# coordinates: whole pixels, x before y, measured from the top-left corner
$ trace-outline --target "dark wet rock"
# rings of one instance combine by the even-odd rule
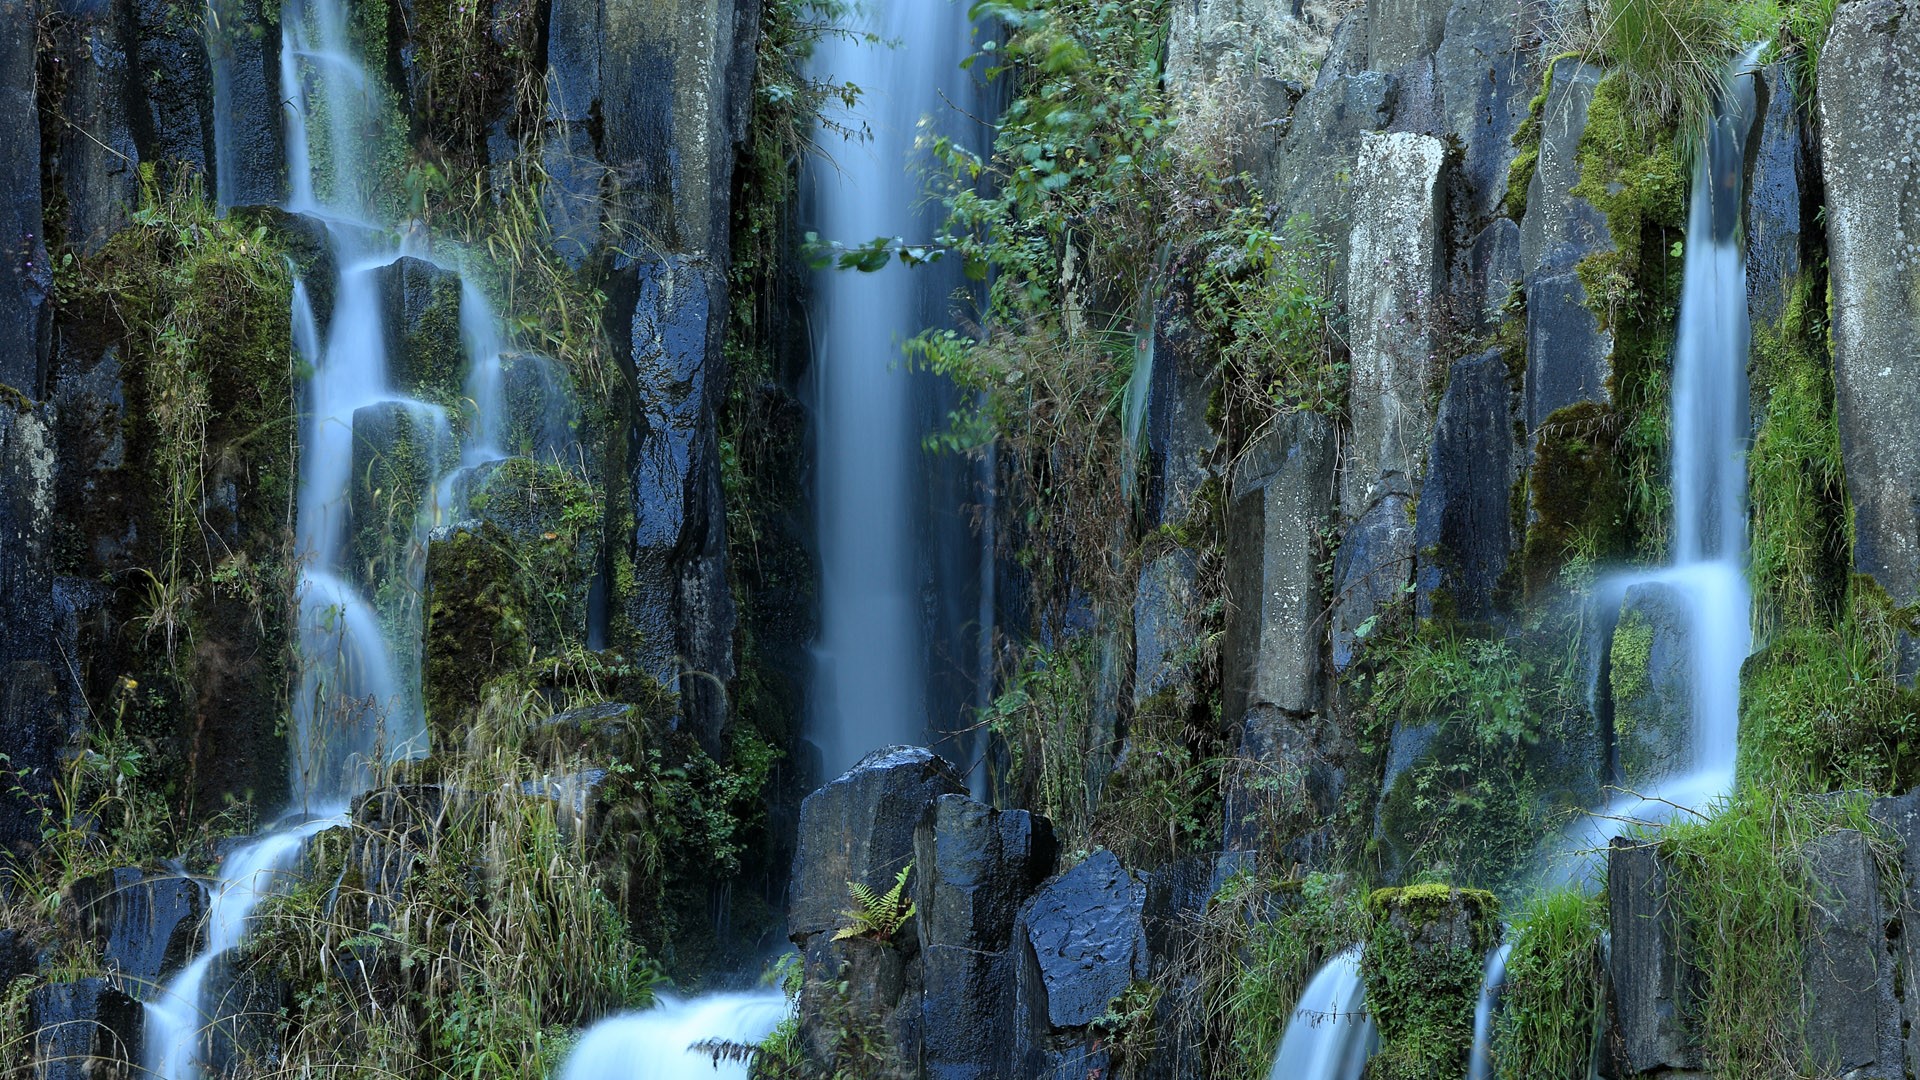
[[[1404,599],[1413,577],[1415,549],[1413,507],[1410,498],[1397,493],[1384,496],[1344,531],[1334,562],[1333,575],[1334,602],[1330,631],[1331,657],[1336,672],[1344,671],[1352,662],[1377,619],[1385,617],[1394,605]]]
[[[967,787],[949,763],[920,747],[894,746],[872,752],[841,776],[811,794],[802,802],[799,845],[789,888],[788,934],[798,944],[812,936],[844,927],[850,882],[860,884],[882,894],[892,888],[897,874],[914,860],[916,828],[940,795],[963,794]]]
[[[1873,577],[1898,606],[1920,599],[1920,423],[1920,355],[1912,347],[1920,332],[1920,171],[1911,166],[1920,149],[1920,66],[1912,62],[1920,43],[1920,14],[1912,0],[1862,0],[1839,7],[1823,55],[1819,100],[1831,278],[1832,337],[1838,414],[1847,485],[1855,516],[1854,568]]]
[[[998,811],[960,795],[941,795],[916,831],[914,890],[922,961],[921,1027],[925,1075],[936,1080],[980,1080],[1013,1074],[1012,1045],[1007,1035],[1013,1020],[1013,929],[1020,904],[1054,866],[1055,846],[1050,823],[1021,810]]]
[[[1621,784],[1632,790],[1650,790],[1652,782],[1685,770],[1691,743],[1691,688],[1690,622],[1685,597],[1672,586],[1647,582],[1628,588],[1611,639],[1610,672],[1616,769]]]
[[[1244,455],[1234,471],[1228,508],[1227,589],[1232,600],[1223,659],[1224,719],[1236,724],[1251,706],[1261,705],[1296,714],[1308,714],[1320,706],[1324,597],[1320,572],[1320,535],[1331,514],[1333,495],[1333,435],[1329,421],[1315,413],[1290,413]]]
[[[460,324],[462,286],[457,273],[408,255],[374,271],[380,295],[390,383],[407,396],[433,400],[455,400],[465,391],[466,359]]]
[[[602,818],[600,807],[609,772],[606,768],[588,767],[565,773],[550,774],[522,782],[520,788],[522,794],[551,801],[554,805],[560,829],[565,836],[578,839],[591,848],[598,833]]]
[[[1040,888],[1020,913],[1019,928],[1031,950],[1028,961],[1034,965],[1045,996],[1047,1022],[1056,1030],[1088,1025],[1107,1011],[1108,1005],[1136,979],[1147,977],[1148,951],[1143,917],[1147,891],[1144,882],[1123,866],[1112,852],[1102,850]]]
[[[56,173],[67,205],[66,242],[81,254],[97,251],[125,222],[137,199],[137,167],[140,153],[134,142],[128,111],[131,74],[122,37],[125,26],[112,3],[101,0],[69,0],[61,5],[66,18],[56,30],[61,61],[67,68],[60,109],[69,122],[62,127]]]
[[[388,399],[355,409],[351,420],[352,446],[349,500],[353,530],[355,565],[364,568],[375,590],[382,581],[406,582],[406,566],[417,556],[413,549],[415,528],[431,508],[436,480],[452,462],[454,446],[443,410],[415,401]]]
[[[185,965],[192,955],[205,908],[205,892],[199,883],[175,871],[123,867],[81,879],[70,885],[62,899],[61,918],[77,938],[97,947],[107,970],[117,975],[120,985],[135,998],[145,1001],[164,976]]]
[[[1606,893],[1611,942],[1608,966],[1612,1023],[1611,1042],[1616,1063],[1627,1076],[1667,1069],[1697,1069],[1702,1064],[1695,1033],[1689,1030],[1686,1019],[1694,1005],[1698,974],[1684,960],[1668,871],[1654,846],[1616,837],[1609,848]]]
[[[1416,614],[1423,619],[1440,614],[1475,622],[1491,621],[1498,614],[1501,583],[1516,546],[1510,500],[1524,462],[1522,447],[1516,445],[1514,413],[1508,366],[1503,352],[1494,350],[1453,363],[1437,414],[1435,433],[1416,515],[1413,540],[1416,553]]]
[[[1611,250],[1612,244],[1604,216],[1584,198],[1571,193],[1581,178],[1578,147],[1585,130],[1588,109],[1603,72],[1576,59],[1564,57],[1553,63],[1551,88],[1544,106],[1538,162],[1529,184],[1525,214],[1521,222],[1522,262],[1528,276],[1570,273],[1580,260],[1595,252]]]
[[[52,313],[47,301],[53,283],[42,219],[39,114],[35,97],[38,6],[25,0],[6,0],[0,11],[0,144],[9,148],[0,158],[0,298],[0,385],[34,400],[43,395]],[[8,409],[8,403],[0,399],[0,410]]]
[[[208,1063],[212,1076],[257,1076],[276,1062],[281,1016],[291,1002],[288,986],[266,973],[267,965],[247,963],[233,952],[215,961],[205,984],[211,1018],[204,1036]]]
[[[1149,472],[1147,499],[1154,521],[1178,525],[1188,518],[1203,485],[1214,475],[1210,464],[1219,442],[1207,413],[1217,384],[1213,359],[1195,338],[1190,285],[1184,278],[1174,281],[1156,313],[1151,384],[1146,422]]]
[[[223,0],[217,6],[217,29],[206,34],[213,91],[212,113],[219,159],[215,165],[218,201],[225,206],[278,205],[287,195],[282,93],[280,86],[280,8],[266,0]]]
[[[1446,132],[1462,147],[1456,174],[1467,228],[1497,217],[1505,197],[1509,168],[1517,152],[1512,138],[1526,118],[1538,84],[1531,58],[1515,39],[1529,31],[1533,17],[1531,5],[1516,5],[1505,0],[1454,0],[1445,12],[1444,36],[1433,56],[1444,102]],[[1436,5],[1445,0],[1421,0]]]
[[[726,708],[707,678],[681,681],[682,668],[700,671],[724,684],[733,674],[732,634],[735,615],[725,573],[725,515],[713,410],[721,376],[718,353],[709,334],[709,317],[720,301],[711,266],[699,260],[675,257],[641,264],[630,339],[635,408],[630,469],[634,526],[631,540],[632,586],[621,600],[637,661],[665,684],[682,690],[686,717],[705,743],[715,745]]]
[[[39,966],[40,947],[32,934],[21,929],[7,928],[0,930],[0,992],[4,992],[20,979],[35,972]]]
[[[492,523],[484,521],[435,530],[428,543],[426,556],[424,637],[422,643],[422,698],[430,732],[437,746],[455,747],[463,744],[466,718],[479,701],[482,688],[496,675],[525,663],[536,631],[551,625],[536,606],[545,599],[534,595],[515,557],[515,538]]]
[[[344,841],[348,870],[357,874],[371,903],[364,918],[369,922],[385,921],[387,912],[382,903],[397,901],[417,865],[428,856],[442,834],[466,808],[459,793],[438,785],[408,784],[377,788],[356,797],[351,806],[352,827],[321,834],[311,842],[315,852]]]
[[[1845,830],[1816,839],[1806,852],[1806,866],[1811,887],[1804,964],[1806,999],[1801,1012],[1806,1048],[1816,1075],[1849,1077],[1855,1080],[1900,1080],[1903,1076],[1900,1011],[1895,996],[1895,968],[1886,933],[1887,913],[1881,897],[1880,875],[1870,839],[1859,831]]]
[[[1332,279],[1342,291],[1346,282],[1346,249],[1352,224],[1351,205],[1354,185],[1344,164],[1357,160],[1362,133],[1386,130],[1393,115],[1398,92],[1397,77],[1384,72],[1359,70],[1344,54],[1356,38],[1364,49],[1366,20],[1349,15],[1336,33],[1330,56],[1313,85],[1295,107],[1263,184],[1273,205],[1289,206],[1291,212],[1304,214],[1315,233],[1335,247]],[[1330,162],[1342,162],[1342,167],[1328,168]]]
[[[1180,547],[1157,557],[1143,567],[1137,586],[1134,605],[1134,666],[1133,697],[1135,706],[1159,693],[1184,686],[1191,677],[1190,669],[1197,658],[1200,610],[1198,564],[1192,552]]]
[[[803,979],[798,1006],[801,1048],[807,1059],[822,1071],[818,1074],[872,1077],[876,1080],[907,1080],[919,1074],[913,1066],[921,1058],[920,960],[911,922],[890,942],[859,938],[834,941],[830,935],[816,935],[803,950]]]
[[[200,19],[167,0],[131,0],[135,32],[128,40],[130,66],[139,74],[137,87],[142,105],[133,115],[133,132],[142,162],[155,162],[162,182],[172,182],[182,166],[206,179],[213,176],[215,149],[212,83]]]
[[[141,1054],[144,1013],[139,1003],[101,977],[51,983],[32,989],[27,1000],[28,1028],[33,1031],[33,1080],[133,1080]]]
[[[1268,706],[1250,708],[1242,722],[1238,748],[1226,772],[1223,849],[1230,853],[1256,853],[1272,858],[1281,865],[1321,866],[1331,849],[1332,826],[1344,788],[1345,774],[1335,758],[1340,739],[1330,722],[1319,716],[1296,716]]]
[[[1746,227],[1746,256],[1750,316],[1757,326],[1778,318],[1784,307],[1789,285],[1801,271],[1804,236],[1804,198],[1808,185],[1807,140],[1800,104],[1795,100],[1786,63],[1777,63],[1764,69],[1756,80],[1763,104],[1748,188]]]
[[[1353,214],[1347,284],[1351,378],[1349,411],[1351,431],[1342,462],[1341,507],[1344,515],[1357,517],[1387,494],[1412,495],[1422,464],[1421,455],[1430,442],[1433,419],[1431,399],[1436,376],[1433,313],[1442,289],[1442,170],[1446,147],[1434,137],[1404,133],[1363,135],[1353,173]]]

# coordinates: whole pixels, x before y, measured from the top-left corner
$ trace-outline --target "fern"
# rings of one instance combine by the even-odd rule
[[[912,867],[910,863],[900,870],[891,889],[880,895],[862,883],[848,882],[854,905],[842,912],[852,922],[835,933],[833,941],[857,938],[886,942],[915,914],[915,904],[904,892]]]

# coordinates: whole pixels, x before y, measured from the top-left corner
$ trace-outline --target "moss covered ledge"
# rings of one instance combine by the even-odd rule
[[[1381,1035],[1381,1049],[1368,1068],[1370,1080],[1417,1080],[1465,1073],[1473,1039],[1473,1022],[1486,952],[1499,941],[1498,903],[1490,892],[1438,884],[1422,884],[1374,891],[1366,903],[1373,924],[1362,963],[1368,1007]]]

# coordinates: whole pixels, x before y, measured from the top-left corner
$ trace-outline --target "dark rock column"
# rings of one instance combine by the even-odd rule
[[[1420,618],[1447,617],[1480,624],[1497,621],[1505,599],[1501,593],[1510,558],[1517,546],[1511,504],[1513,488],[1521,474],[1525,452],[1516,442],[1513,397],[1506,357],[1497,349],[1453,363],[1438,411],[1434,438],[1414,525],[1416,613]]]
[[[1902,1062],[1901,1023],[1893,958],[1886,936],[1887,913],[1881,895],[1880,873],[1870,839],[1860,832],[1845,829],[1814,841],[1805,855],[1811,890],[1804,966],[1806,997],[1801,1012],[1807,1054],[1817,1076],[1844,1076],[1852,1080],[1899,1080],[1906,1075]]]
[[[1021,910],[1016,928],[1015,1017],[1011,1035],[1016,1043],[1013,1076],[1086,1076],[1107,1070],[1110,1055],[1090,1026],[1136,981],[1149,975],[1149,950],[1144,919],[1147,899],[1147,883],[1123,866],[1112,852],[1101,850],[1040,888]]]
[[[33,1031],[33,1080],[133,1080],[141,1054],[144,1014],[140,1005],[103,978],[90,978],[73,982],[48,984],[34,989],[27,998],[28,1027]]]
[[[1609,971],[1611,1025],[1608,1048],[1620,1074],[1628,1076],[1666,1069],[1698,1069],[1702,1065],[1696,1034],[1688,1029],[1685,1018],[1695,999],[1698,975],[1683,959],[1668,870],[1653,847],[1617,837],[1609,848],[1607,896],[1611,939]]]
[[[126,25],[119,17],[118,6],[108,0],[65,0],[57,40],[65,81],[57,104],[65,121],[60,130],[58,160],[52,164],[67,206],[66,244],[83,255],[97,251],[111,234],[123,226],[137,199],[138,151],[131,132],[128,104],[134,89],[124,38]]]

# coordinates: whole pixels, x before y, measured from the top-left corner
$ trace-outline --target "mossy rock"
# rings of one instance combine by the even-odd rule
[[[427,559],[427,607],[422,666],[422,694],[429,728],[436,748],[461,746],[471,710],[480,703],[482,688],[495,676],[526,663],[533,649],[537,597],[531,593],[516,561],[514,538],[488,521],[438,531],[429,543]]]
[[[1633,790],[1647,790],[1651,783],[1685,769],[1691,740],[1692,686],[1692,657],[1689,644],[1690,622],[1684,595],[1669,585],[1652,583],[1633,586],[1627,593],[1609,650],[1609,688],[1613,705],[1613,726],[1619,782]]]
[[[1555,411],[1540,426],[1527,482],[1530,510],[1521,563],[1525,592],[1529,602],[1551,595],[1560,583],[1562,569],[1575,557],[1592,562],[1621,556],[1627,549],[1627,497],[1616,463],[1617,422],[1613,411],[1603,403],[1583,402]]]
[[[1375,891],[1366,902],[1373,925],[1362,960],[1368,1010],[1379,1028],[1382,1046],[1367,1068],[1369,1080],[1420,1080],[1464,1074],[1473,1041],[1474,1016],[1487,951],[1499,941],[1498,904],[1490,893],[1438,884],[1423,884]]]

